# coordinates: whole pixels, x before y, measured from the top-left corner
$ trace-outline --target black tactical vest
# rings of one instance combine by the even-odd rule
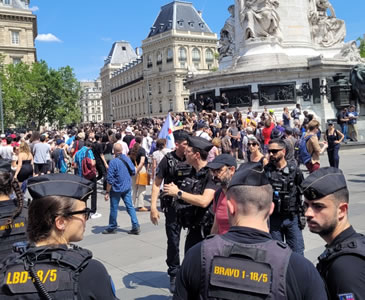
[[[299,212],[299,203],[297,199],[297,187],[295,182],[297,174],[297,167],[295,163],[288,161],[287,165],[284,169],[280,170],[275,169],[274,165],[268,165],[265,169],[266,173],[273,188],[274,192],[273,200],[275,204],[275,212],[283,214],[288,214],[295,213]]]
[[[7,256],[12,253],[12,247],[14,243],[25,241],[27,240],[26,234],[27,222],[27,216],[28,210],[25,206],[20,215],[15,218],[11,224],[7,224],[8,219],[12,216],[16,208],[13,200],[3,202],[0,211],[0,262]]]
[[[208,207],[204,208],[192,205],[180,199],[175,202],[175,207],[177,214],[177,220],[184,228],[201,227],[211,227],[214,219],[214,215],[212,216],[211,210],[212,202]],[[210,168],[204,167],[192,177],[185,178],[180,187],[181,190],[188,193],[199,195],[203,194],[206,186],[208,182],[210,174]]]
[[[326,279],[327,277],[329,268],[336,258],[342,255],[354,255],[363,258],[365,263],[365,236],[359,235],[360,236],[350,238],[341,243],[336,245],[332,247],[327,248],[318,258],[319,263],[317,265],[317,269],[323,278]]]
[[[78,286],[79,274],[86,266],[92,257],[92,253],[88,250],[74,246],[70,249],[65,246],[58,246],[57,248],[43,247],[31,248],[21,255],[15,255],[5,261],[0,267],[0,299],[16,299],[20,300],[37,299],[41,299],[36,287],[29,272],[29,266],[33,261],[35,272],[48,294],[54,299],[78,299]]]
[[[205,285],[202,291],[204,299],[226,299],[230,300],[247,299],[253,300],[258,299],[262,299],[283,300],[287,299],[286,284],[286,274],[292,250],[288,246],[278,241],[270,240],[264,243],[254,244],[242,244],[233,242],[224,238],[224,236],[217,235],[208,237],[202,244],[201,252],[202,282]]]

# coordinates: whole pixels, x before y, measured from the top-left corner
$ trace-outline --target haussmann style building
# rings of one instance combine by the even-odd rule
[[[34,42],[37,35],[37,18],[29,8],[29,0],[0,0],[0,53],[4,58],[4,63],[7,64],[23,62],[29,64],[30,64],[36,61],[36,50]]]
[[[101,76],[103,91],[103,104],[105,121],[122,121],[137,118],[161,116],[166,116],[168,111],[181,112],[186,110],[188,105],[190,92],[185,86],[186,79],[193,74],[202,74],[212,72],[218,68],[217,51],[217,35],[213,33],[204,20],[201,13],[190,2],[174,1],[162,7],[146,39],[142,40],[142,56],[136,51],[128,63],[124,63],[122,67],[116,68],[107,60],[101,72]],[[119,56],[119,61],[113,65],[121,64],[123,59]],[[112,112],[108,111],[107,107],[112,107]],[[134,48],[128,44],[130,49]]]
[[[80,82],[81,88],[81,97],[79,102],[82,115],[82,122],[84,123],[95,122],[99,122],[97,123],[103,122],[103,114],[102,95],[101,82],[99,79],[92,81],[84,81]]]

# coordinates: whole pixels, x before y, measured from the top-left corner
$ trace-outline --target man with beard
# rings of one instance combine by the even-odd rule
[[[286,143],[281,139],[274,139],[269,142],[268,150],[270,158],[270,162],[264,168],[274,192],[273,201],[275,205],[275,209],[270,218],[270,232],[273,238],[287,243],[293,251],[300,254],[304,255],[304,242],[302,233],[305,223],[302,217],[302,202],[299,187],[303,179],[302,173],[295,161],[288,161],[285,159],[286,149]]]
[[[226,233],[229,229],[230,225],[229,224],[227,206],[227,201],[226,196],[227,188],[237,168],[237,164],[236,159],[232,156],[228,154],[221,154],[215,158],[212,162],[208,163],[207,167],[210,168],[211,172],[213,176],[213,181],[221,187],[215,192],[213,204],[213,211],[215,216],[213,225],[211,230],[211,234],[222,234]]]
[[[319,257],[319,261],[317,268],[326,283],[329,294],[331,300],[340,299],[354,299],[358,300],[365,299],[365,237],[354,230],[348,220],[349,194],[345,178],[341,170],[331,167],[322,168],[308,176],[301,184],[301,188],[305,198],[305,215],[307,219],[309,230],[313,233],[319,234],[327,243],[325,252]]]
[[[160,193],[160,188],[163,181],[166,184],[174,183],[180,188],[184,178],[189,176],[192,168],[185,161],[185,157],[184,153],[188,145],[188,134],[184,131],[180,130],[174,132],[175,146],[175,150],[165,155],[158,166],[156,172],[156,176],[152,187],[151,200],[151,209],[150,216],[151,222],[155,225],[157,225],[160,217],[157,208],[157,201],[159,194],[160,194],[161,206],[165,216],[165,228],[167,239],[167,257],[166,262],[168,266],[168,274],[170,277],[170,291],[173,293],[175,289],[175,278],[180,266],[180,256],[179,251],[181,230],[182,226],[177,221],[176,211],[173,205],[174,201],[173,197],[169,196],[165,193]]]

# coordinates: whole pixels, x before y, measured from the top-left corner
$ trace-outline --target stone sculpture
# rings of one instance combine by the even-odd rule
[[[240,23],[242,27],[244,34],[244,40],[248,40],[258,38],[277,37],[281,38],[280,23],[280,18],[278,14],[277,9],[279,6],[279,0],[239,0]]]
[[[235,6],[231,4],[228,9],[230,16],[226,21],[224,26],[221,30],[220,35],[220,39],[219,43],[220,45],[218,50],[219,54],[219,59],[222,60],[222,58],[229,56],[233,56],[234,52],[235,44]]]
[[[361,57],[359,49],[358,49],[356,41],[352,41],[347,43],[346,43],[341,50],[341,52],[334,57],[337,58],[344,59],[351,62],[364,62],[364,61]]]
[[[350,84],[351,82],[353,92],[356,94],[358,99],[360,103],[365,104],[365,66],[364,64],[360,64],[358,65],[357,65],[351,70],[350,75]]]
[[[336,18],[335,12],[333,7],[328,0],[308,0],[310,1],[308,18],[311,26],[311,31],[312,39],[314,43],[327,48],[343,42],[345,38],[346,34],[346,30],[344,21]],[[328,9],[330,11],[330,15],[326,14]]]

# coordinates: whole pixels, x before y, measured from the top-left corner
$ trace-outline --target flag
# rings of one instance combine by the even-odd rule
[[[158,137],[161,139],[161,138],[166,139],[167,143],[166,142],[166,147],[169,149],[174,149],[175,147],[175,142],[173,134],[173,124],[172,119],[169,113],[166,119],[160,132]]]

